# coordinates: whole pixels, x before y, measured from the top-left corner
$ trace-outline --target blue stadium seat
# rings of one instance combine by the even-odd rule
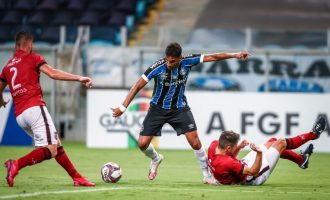
[[[92,2],[91,0],[87,7],[88,10],[107,11],[111,11],[112,9],[113,11],[115,4],[116,6],[117,0],[93,0]]]
[[[136,14],[137,20],[140,20],[145,16],[146,8],[147,1],[145,0],[139,0],[136,5]]]
[[[60,34],[59,30],[60,30],[58,26],[52,26],[48,27],[43,30],[39,41],[53,43],[51,44],[58,43],[59,43]]]
[[[85,0],[70,0],[66,8],[66,9],[71,11],[75,11],[80,12],[78,11],[83,11],[83,10],[85,7],[85,5],[87,1]]]
[[[91,43],[117,44],[120,44],[120,37],[117,36],[120,36],[120,32],[118,28],[116,28],[108,26],[92,26],[91,28],[90,39]]]
[[[13,36],[12,31],[10,26],[0,25],[0,41],[1,43],[11,41],[13,41],[14,37]]]
[[[63,10],[61,11],[60,11],[56,13],[52,22],[53,24],[58,25],[67,25],[74,24],[75,14],[72,12],[67,10]]]
[[[52,17],[52,14],[47,11],[36,11],[38,12],[34,12],[30,17],[29,15],[28,24],[35,25],[49,25],[49,23]]]
[[[56,0],[43,0],[45,1],[41,1],[43,2],[37,6],[36,7],[37,10],[43,10],[52,11],[56,11],[59,7],[59,2]]]
[[[99,13],[101,12],[95,11],[87,11],[83,13],[83,14],[78,22],[79,24],[86,25],[96,25],[100,24],[103,17],[103,15]]]
[[[2,24],[8,24],[13,25],[22,24],[23,14],[22,12],[14,10],[11,10],[7,12],[4,16],[1,21]]]
[[[107,24],[114,26],[120,26],[118,27],[125,25],[126,23],[126,14],[122,12],[116,11],[114,11],[108,19],[107,22]]]
[[[135,14],[136,9],[136,5],[137,1],[135,0],[121,0],[117,6],[116,9],[117,11],[121,11],[129,14]]]
[[[35,7],[35,2],[37,1],[33,0],[18,0],[14,6],[13,7],[15,10],[30,11]]]

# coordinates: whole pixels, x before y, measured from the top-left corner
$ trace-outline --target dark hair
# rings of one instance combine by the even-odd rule
[[[27,41],[33,41],[33,37],[29,32],[23,31],[19,31],[21,32],[17,32],[15,36],[15,40],[16,46],[20,46]]]
[[[223,131],[220,136],[219,139],[219,148],[223,149],[227,147],[226,146],[230,145],[231,146],[237,145],[238,142],[240,138],[240,135],[239,134],[232,131]]]
[[[182,49],[179,43],[173,42],[175,43],[171,43],[166,47],[165,54],[167,56],[180,57],[182,53]]]

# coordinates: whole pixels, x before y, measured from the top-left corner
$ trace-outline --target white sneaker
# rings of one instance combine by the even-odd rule
[[[204,177],[203,179],[203,183],[206,184],[212,185],[216,185],[221,184],[212,176],[207,176],[209,177]]]
[[[159,166],[164,158],[163,155],[159,154],[159,158],[158,160],[154,162],[155,161],[151,161],[150,166],[149,174],[148,176],[149,180],[154,180],[156,178],[157,174],[157,170]]]

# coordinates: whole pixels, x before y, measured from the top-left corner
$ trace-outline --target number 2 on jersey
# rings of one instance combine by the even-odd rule
[[[14,74],[11,81],[12,86],[13,90],[15,90],[21,87],[21,84],[16,84],[15,86],[15,80],[17,76],[17,73],[18,71],[16,67],[12,67],[11,69],[10,67],[10,72],[14,72]]]

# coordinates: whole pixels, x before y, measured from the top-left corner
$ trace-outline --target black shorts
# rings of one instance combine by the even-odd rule
[[[197,130],[196,124],[190,108],[188,107],[177,109],[169,109],[171,110],[164,109],[150,103],[150,107],[146,116],[143,122],[143,126],[140,132],[140,135],[147,136],[161,136],[161,130],[164,124],[167,123],[171,125],[177,133],[178,136],[184,134],[188,132]]]

